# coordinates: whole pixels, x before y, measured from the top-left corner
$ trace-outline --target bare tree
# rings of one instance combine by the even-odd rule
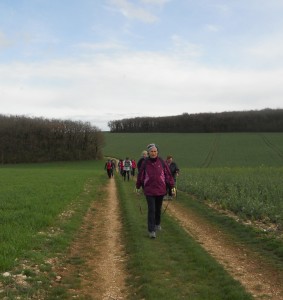
[[[63,120],[36,118],[28,118],[24,116],[8,116],[0,115],[0,155],[1,163],[40,162],[66,160],[81,160],[98,159],[102,158],[102,148],[104,144],[104,136],[100,129],[88,123],[69,121],[71,120]]]

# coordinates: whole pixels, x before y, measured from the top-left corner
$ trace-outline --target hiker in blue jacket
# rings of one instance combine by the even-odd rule
[[[147,201],[148,209],[148,230],[150,238],[156,238],[156,231],[161,230],[161,213],[163,198],[166,194],[166,185],[169,185],[172,190],[173,194],[175,193],[175,183],[168,166],[163,159],[158,156],[158,147],[154,144],[150,144],[147,146],[148,158],[144,160],[140,168],[137,179],[136,184],[137,194],[142,186]]]

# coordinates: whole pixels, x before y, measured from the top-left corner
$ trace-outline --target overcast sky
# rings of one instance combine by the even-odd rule
[[[167,116],[190,113],[254,110],[266,108],[283,108],[283,0],[75,0],[0,0],[0,114],[87,121],[103,130],[109,130],[107,125],[108,121],[141,116]]]

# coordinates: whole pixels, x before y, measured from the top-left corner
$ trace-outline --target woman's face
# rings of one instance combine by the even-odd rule
[[[173,158],[168,158],[167,160],[168,164],[171,164],[173,160]]]
[[[153,147],[149,152],[149,157],[152,158],[156,158],[158,155],[158,151],[156,147]]]

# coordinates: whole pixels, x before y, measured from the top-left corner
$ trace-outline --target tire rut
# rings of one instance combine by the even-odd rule
[[[278,300],[283,299],[283,288],[282,284],[283,280],[283,274],[278,271],[280,270],[275,270],[256,255],[242,245],[234,244],[232,241],[228,240],[226,235],[217,228],[214,227],[203,218],[196,215],[175,201],[167,209],[168,214],[179,222],[182,227],[213,257],[231,274],[234,279],[238,280],[253,297],[257,298]]]
[[[122,240],[122,225],[120,219],[119,202],[117,198],[116,184],[114,178],[110,178],[106,188],[107,198],[103,202],[94,201],[84,219],[79,235],[71,246],[70,252],[67,258],[67,261],[75,262],[64,267],[62,278],[67,277],[67,281],[71,281],[78,275],[80,283],[77,288],[70,288],[69,292],[72,298],[108,300],[109,299],[127,299],[126,280],[127,276],[125,263],[126,257]],[[77,264],[76,260],[83,261],[83,264]]]
[[[259,135],[262,139],[263,141],[270,150],[275,153],[278,157],[282,159],[283,158],[283,154],[281,150],[278,146],[274,144],[263,134],[259,134]]]
[[[208,168],[211,164],[217,148],[218,146],[220,135],[221,134],[216,134],[213,140],[210,148],[208,153],[203,162],[201,166],[203,168]]]

